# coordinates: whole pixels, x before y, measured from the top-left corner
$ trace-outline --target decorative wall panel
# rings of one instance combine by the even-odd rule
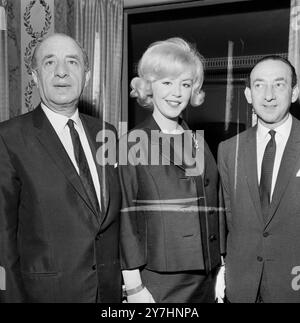
[[[46,36],[54,32],[54,0],[22,0],[21,3],[21,64],[22,93],[22,113],[24,113],[33,110],[40,101],[38,93],[31,76],[30,62],[33,51],[36,45]]]
[[[21,59],[20,51],[21,45],[20,22],[20,1],[16,1],[8,0],[7,5],[7,21],[8,43],[8,59],[9,81],[9,117],[11,118],[20,114],[21,112],[21,63],[20,65]]]

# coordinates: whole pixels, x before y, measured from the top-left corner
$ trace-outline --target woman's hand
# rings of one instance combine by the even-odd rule
[[[130,303],[155,303],[155,302],[151,294],[145,286],[141,291],[133,295],[129,296],[127,296],[127,302]]]

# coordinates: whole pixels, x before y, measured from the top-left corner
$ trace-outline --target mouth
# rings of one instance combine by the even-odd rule
[[[180,106],[181,102],[179,101],[170,100],[166,100],[166,103],[170,106],[174,108],[176,108]]]
[[[56,88],[67,88],[72,86],[69,84],[54,84],[53,87]]]
[[[264,105],[262,106],[266,109],[273,109],[277,108],[277,105]]]

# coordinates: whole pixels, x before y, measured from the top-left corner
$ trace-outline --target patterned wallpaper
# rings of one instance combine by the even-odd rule
[[[74,25],[74,0],[7,0],[8,18],[8,54],[9,76],[9,92],[10,118],[34,109],[39,102],[39,97],[38,92],[32,80],[29,66],[32,53],[35,46],[46,36],[54,32],[62,32],[73,36],[75,28]]]
[[[54,0],[21,0],[21,48],[22,80],[22,112],[24,113],[33,110],[39,102],[39,95],[31,76],[31,72],[30,63],[32,54],[37,44],[46,36],[54,32]]]
[[[21,112],[21,72],[21,55],[20,51],[21,45],[20,22],[20,2],[8,0],[7,7],[7,15],[8,13],[7,21],[8,43],[8,58],[9,80],[9,97],[10,117],[18,116]]]

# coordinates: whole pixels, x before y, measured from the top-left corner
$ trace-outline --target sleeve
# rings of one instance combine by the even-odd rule
[[[139,185],[137,175],[137,166],[133,165],[129,161],[127,165],[119,165],[119,172],[122,195],[121,224],[120,242],[121,244],[121,266],[123,270],[129,270],[141,267],[146,264],[146,251],[144,229],[144,218],[137,209],[137,203],[138,187]],[[128,159],[132,161],[134,159],[131,155]]]
[[[226,255],[226,239],[227,233],[226,214],[231,212],[230,201],[228,173],[228,170],[225,162],[225,158],[224,154],[225,150],[224,147],[224,143],[220,143],[218,151],[218,166],[221,180],[219,190],[219,204],[220,210],[219,214],[220,232],[220,240],[221,254]]]
[[[2,267],[2,278],[6,281],[1,285],[5,286],[5,290],[0,290],[0,303],[8,303],[22,302],[24,296],[20,271],[20,263],[17,245],[18,217],[19,194],[21,185],[11,161],[8,150],[1,136],[0,137],[0,267]]]

